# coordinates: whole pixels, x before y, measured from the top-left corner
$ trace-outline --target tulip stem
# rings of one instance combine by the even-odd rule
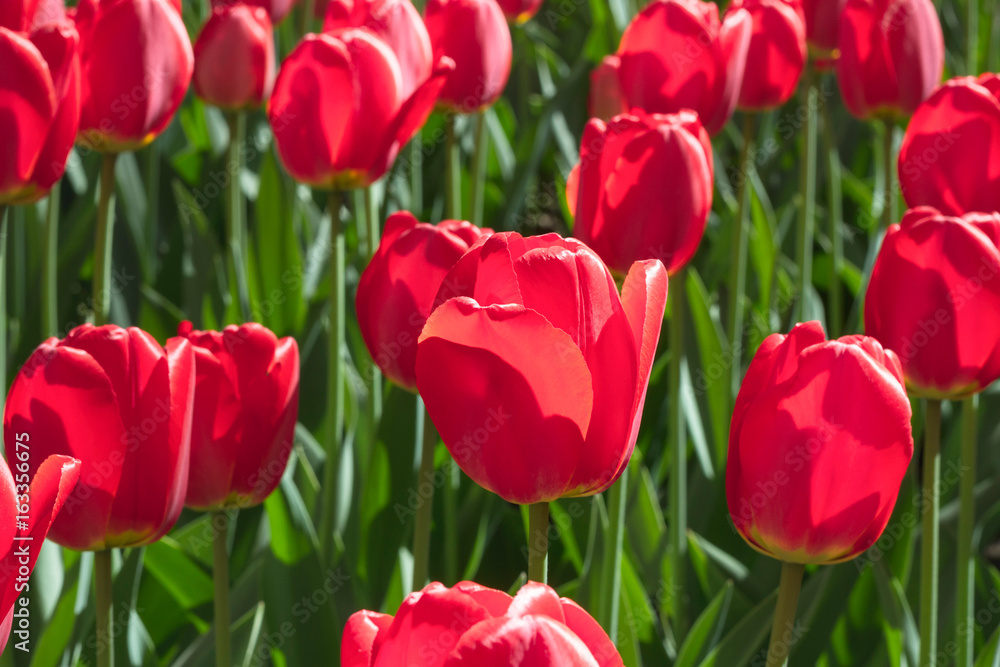
[[[766,664],[767,667],[780,667],[784,665],[791,647],[788,637],[794,636],[792,631],[794,627],[796,610],[804,572],[804,564],[783,562],[782,567],[777,600],[774,614]]]
[[[478,227],[482,226],[489,151],[490,150],[488,138],[486,110],[477,113],[473,160],[473,166],[474,170],[472,184],[472,217],[471,222]]]
[[[893,124],[887,120],[883,125],[883,163],[885,192],[880,231],[884,233],[895,220],[895,204],[896,198],[894,180],[895,182],[895,165],[893,145]]]
[[[331,227],[331,252],[329,260],[330,283],[329,306],[329,328],[327,406],[327,459],[324,468],[323,491],[323,502],[320,513],[320,535],[322,555],[332,563],[335,539],[334,530],[337,513],[337,486],[344,422],[344,386],[342,353],[345,342],[346,317],[344,293],[345,287],[345,238],[340,219],[342,192],[332,190],[328,197],[328,211]]]
[[[977,454],[976,450],[977,432],[977,413],[978,397],[974,395],[962,401],[962,415],[960,473],[960,510],[958,527],[956,596],[957,644],[956,667],[970,667],[973,663],[973,637],[972,626],[975,573],[975,558],[973,552],[973,536],[975,520],[975,493]]]
[[[806,303],[807,294],[812,278],[812,264],[815,204],[817,148],[816,116],[817,94],[811,67],[807,65],[803,74],[806,115],[803,130],[805,148],[804,165],[801,171],[801,188],[802,202],[799,219],[797,258],[796,263],[799,269],[797,318],[793,321],[802,321],[807,318]]]
[[[366,414],[371,441],[371,451],[373,451],[377,440],[382,411],[382,386],[380,369],[372,358],[370,365],[367,386],[369,397]],[[363,195],[368,241],[369,260],[373,257],[379,247],[380,231],[380,222],[379,215],[375,202],[375,194],[372,185],[364,189]]]
[[[112,579],[112,550],[104,550],[95,552],[96,616],[96,657],[98,667],[111,667],[114,663],[113,608]]]
[[[423,434],[421,446],[421,462],[418,475],[416,489],[420,499],[415,518],[413,549],[413,590],[421,590],[429,580],[429,567],[430,543],[433,511],[434,489],[435,453],[438,437],[435,427],[423,403],[418,397],[419,408],[423,413]],[[425,495],[422,490],[426,483],[429,490]]]
[[[743,316],[742,302],[745,290],[745,276],[747,257],[747,221],[749,210],[749,196],[750,190],[747,186],[752,166],[751,158],[755,131],[756,114],[749,112],[744,115],[742,154],[740,160],[738,190],[738,213],[733,228],[734,232],[731,247],[729,286],[729,319],[730,335],[729,346],[731,369],[731,391],[733,396],[737,392],[742,374]]]
[[[242,322],[248,322],[252,319],[248,286],[246,259],[244,252],[246,228],[244,200],[241,187],[243,145],[245,141],[246,125],[246,115],[242,112],[227,113],[230,140],[229,145],[228,167],[226,223],[227,238],[230,254],[230,267],[231,293],[238,301]]]
[[[628,489],[628,468],[626,464],[620,477],[607,492],[609,526],[604,543],[603,566],[601,577],[601,591],[599,603],[600,621],[611,638],[616,638],[618,634],[621,580],[621,568],[623,556],[623,542],[625,523],[625,512]]]
[[[51,337],[57,335],[58,323],[58,303],[57,282],[59,213],[60,193],[60,183],[56,182],[49,195],[45,223],[45,251],[42,255],[42,297],[43,301],[42,310],[42,337]]]
[[[300,26],[300,31],[301,37],[305,37],[310,31],[310,26],[314,11],[316,0],[305,0],[302,4],[302,10]]]
[[[96,224],[95,252],[93,270],[93,294],[94,322],[98,327],[108,323],[111,303],[111,259],[113,243],[113,233],[115,220],[114,211],[115,176],[116,153],[107,153],[103,155],[99,188],[99,197]]]
[[[669,355],[668,382],[669,409],[667,421],[670,429],[670,443],[671,461],[669,481],[670,497],[669,509],[670,581],[667,589],[670,594],[670,615],[673,619],[675,641],[680,644],[684,630],[683,588],[686,570],[687,534],[686,499],[687,479],[687,438],[681,396],[681,375],[684,350],[685,270],[681,269],[670,279],[669,292],[670,315],[669,330]]]
[[[423,220],[422,214],[423,208],[423,180],[422,175],[423,157],[423,143],[421,137],[421,132],[419,129],[411,141],[409,149],[410,154],[409,167],[410,197],[410,209],[418,219]]]
[[[446,181],[445,204],[445,218],[450,219],[459,219],[461,215],[461,178],[460,147],[457,142],[456,131],[456,126],[457,113],[448,113],[445,120],[446,138]]]
[[[229,516],[223,511],[213,511],[211,515],[211,523],[213,530],[213,553],[214,607],[216,667],[232,667],[231,654],[230,622],[228,539]]]
[[[540,502],[529,505],[528,558],[528,579],[535,582],[547,583],[548,552],[549,502]]]
[[[843,310],[843,291],[841,283],[841,277],[843,269],[843,240],[840,230],[842,216],[841,162],[827,105],[822,105],[822,123],[825,149],[828,157],[829,197],[828,207],[830,227],[829,231],[832,250],[832,258],[830,280],[830,314],[828,318],[828,327],[831,339],[840,337],[844,321]]]
[[[978,62],[979,10],[979,5],[978,0],[967,0],[967,74],[971,76],[977,76],[979,71]]]
[[[922,520],[920,613],[920,667],[932,667],[936,662],[936,631],[937,627],[939,564],[938,560],[939,540],[939,509],[940,499],[936,491],[940,477],[940,444],[941,400],[927,399],[925,411],[925,436],[924,440],[922,504],[924,508]]]

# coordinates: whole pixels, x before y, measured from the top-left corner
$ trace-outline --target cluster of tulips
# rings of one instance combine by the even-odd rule
[[[911,115],[898,159],[899,188],[911,208],[897,224],[886,201],[884,238],[866,287],[863,334],[829,340],[817,321],[766,338],[753,357],[732,406],[726,485],[731,520],[750,546],[784,563],[767,665],[783,664],[782,630],[793,618],[804,567],[854,559],[877,541],[888,523],[914,450],[910,397],[926,399],[921,597],[921,665],[935,664],[941,400],[965,401],[967,420],[975,420],[975,396],[1000,376],[1000,76],[960,77],[940,85],[944,64],[943,33],[930,0],[733,0],[724,11],[702,0],[652,0],[629,24],[616,51],[591,76],[590,115],[566,189],[575,238],[493,231],[449,200],[448,219],[432,225],[405,211],[367,222],[368,262],[357,288],[357,321],[375,366],[368,379],[376,393],[381,376],[421,397],[433,427],[423,437],[420,476],[433,474],[438,436],[465,475],[510,503],[529,506],[528,582],[513,596],[466,581],[449,587],[428,580],[431,502],[422,503],[414,520],[413,591],[395,615],[358,610],[343,629],[342,665],[621,665],[613,640],[585,609],[545,585],[550,501],[623,492],[670,293],[671,499],[683,506],[687,446],[680,406],[685,267],[699,248],[712,207],[715,160],[711,141],[738,108],[745,112],[743,170],[750,169],[755,113],[781,107],[801,88],[805,111],[802,213],[799,228],[799,300],[811,289],[816,146],[816,72],[834,68],[846,108],[859,118],[893,125]],[[217,664],[229,665],[226,523],[234,511],[258,505],[278,486],[292,449],[300,395],[297,343],[250,322],[202,333],[186,322],[164,346],[143,330],[108,324],[115,155],[149,145],[169,124],[189,89],[227,114],[235,156],[248,111],[265,107],[278,155],[294,180],[330,194],[328,435],[319,536],[327,559],[334,559],[334,488],[344,433],[345,246],[340,192],[367,187],[384,176],[436,107],[445,111],[451,145],[456,114],[481,116],[504,92],[513,59],[510,28],[537,13],[540,1],[429,0],[422,16],[408,0],[333,0],[313,4],[323,31],[306,35],[278,66],[273,29],[292,9],[293,1],[219,1],[192,47],[176,0],[84,0],[68,11],[61,0],[5,0],[0,15],[0,207],[28,204],[46,196],[62,177],[73,144],[103,154],[94,258],[94,322],[42,343],[18,373],[5,400],[3,438],[8,466],[0,466],[3,642],[10,631],[19,597],[43,539],[97,555],[98,633],[111,634],[111,550],[151,544],[169,533],[184,507],[216,515],[215,575],[224,583],[216,601]],[[741,182],[727,304],[733,371],[740,375],[748,188]],[[960,617],[968,616],[972,501],[963,494],[959,575]],[[241,193],[227,212],[233,282],[244,283]],[[683,582],[686,517],[670,507],[672,577]],[[97,659],[111,665],[113,642],[102,642]],[[971,643],[958,664],[971,665]]]

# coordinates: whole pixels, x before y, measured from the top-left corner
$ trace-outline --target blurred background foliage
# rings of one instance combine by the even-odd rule
[[[412,512],[420,498],[415,478],[422,411],[414,396],[385,384],[381,427],[371,448],[364,375],[369,359],[352,314],[348,331],[347,444],[340,470],[337,564],[329,569],[318,558],[316,524],[325,427],[328,225],[323,224],[324,197],[294,183],[279,164],[263,112],[249,117],[241,187],[247,199],[249,273],[253,316],[279,334],[296,336],[302,356],[301,407],[295,451],[279,489],[262,507],[240,512],[231,533],[234,657],[242,666],[337,664],[342,623],[357,608],[394,611],[409,588]],[[688,566],[681,589],[668,590],[666,369],[665,340],[654,369],[628,488],[620,613],[612,632],[627,665],[763,665],[780,565],[748,548],[732,527],[724,500],[731,357],[721,323],[736,202],[742,119],[740,113],[715,140],[715,203],[708,230],[687,276],[688,327],[683,399],[690,451]],[[239,318],[226,273],[224,218],[228,131],[224,115],[189,94],[174,123],[150,148],[118,158],[112,321],[140,326],[164,342],[186,318],[198,328],[219,328]],[[505,96],[485,114],[491,144],[483,224],[499,230],[570,233],[563,189],[586,121],[589,71],[617,45],[622,29],[638,8],[631,0],[548,0],[534,20],[513,29],[514,66]],[[856,562],[808,570],[790,657],[793,665],[914,665],[917,657],[915,547],[920,538],[917,455],[884,538]],[[832,74],[820,74],[821,127],[814,267],[803,319],[821,319],[830,334],[861,332],[860,304],[883,206],[903,207],[897,191],[884,181],[883,127],[860,123],[845,113]],[[39,342],[88,319],[99,156],[76,149],[55,202],[11,210],[8,322],[12,374]],[[155,545],[115,554],[119,665],[212,666],[211,519],[187,510],[169,536]],[[745,358],[768,333],[789,330],[797,300],[794,221],[800,206],[802,101],[761,116],[753,172]],[[460,475],[442,445],[438,450],[431,578],[449,583],[468,578],[499,589],[514,589],[524,580],[526,516]],[[32,582],[32,652],[7,651],[0,664],[39,667],[94,664],[93,559],[46,543]],[[976,664],[1000,666],[1000,392],[982,394],[977,502]],[[607,506],[600,496],[554,502],[549,582],[594,612],[605,575]],[[444,120],[438,113],[372,193],[381,220],[397,209],[413,210],[421,220],[439,221],[444,208]],[[1000,18],[990,1],[980,4],[978,48],[968,57],[963,0],[937,3],[948,49],[945,74],[1000,70]],[[958,418],[946,403],[942,497],[941,647],[953,639],[954,540],[957,506]],[[352,295],[367,254],[361,192],[348,201],[357,223],[348,226],[348,293]],[[459,118],[458,130],[464,155],[463,210],[470,210],[474,118]],[[208,14],[208,0],[186,0],[183,15],[193,38]],[[277,31],[279,55],[295,46],[299,9]],[[827,316],[835,290],[843,300],[846,325],[833,332]],[[667,611],[675,595],[682,596],[681,645]],[[58,245],[47,244],[43,221],[59,215]],[[39,288],[57,293],[58,312],[44,313]],[[842,242],[846,261],[834,276],[831,248]],[[57,262],[57,285],[41,280],[46,262]],[[915,439],[920,450],[920,404],[915,402]],[[890,128],[897,148],[903,128]]]

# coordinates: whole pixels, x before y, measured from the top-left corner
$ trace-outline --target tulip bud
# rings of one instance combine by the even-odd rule
[[[570,665],[608,667],[623,667],[622,658],[604,630],[584,609],[568,598],[560,598],[553,589],[543,583],[527,582],[513,598],[505,593],[470,582],[460,582],[450,589],[436,582],[405,598],[395,616],[360,610],[348,619],[341,644],[341,667],[388,667],[392,665],[429,665],[427,655],[441,656],[434,664],[443,667],[470,667],[486,665]]]
[[[726,15],[742,8],[750,14],[753,24],[739,100],[739,107],[745,110],[756,111],[777,108],[789,100],[795,91],[806,61],[805,24],[801,0],[734,0],[727,9]]]
[[[412,390],[416,388],[415,368],[418,339],[446,275],[454,265],[477,240],[493,230],[482,230],[470,223],[450,220],[434,225],[419,222],[409,212],[399,212],[388,218],[380,245],[359,279],[356,303],[359,327],[367,347],[376,364],[388,378],[400,386]]]
[[[840,22],[847,0],[802,0],[806,31],[807,44],[813,61],[812,66],[819,71],[827,70],[833,67],[835,63],[839,41]]]
[[[80,33],[83,70],[83,104],[78,141],[86,147],[102,152],[120,152],[136,150],[152,142],[169,124],[184,98],[193,74],[193,56],[191,44],[179,11],[180,3],[167,0],[81,0],[77,8],[76,23]]]
[[[928,97],[940,81],[944,65],[944,46],[942,30],[934,7],[930,0],[903,0],[897,3],[886,0],[849,0],[840,19],[839,42],[839,57],[836,64],[837,79],[845,105],[850,113],[861,119],[902,117],[912,114],[921,102]]]
[[[1000,211],[1000,75],[985,74],[978,78],[958,77],[950,80],[936,90],[916,111],[907,127],[900,151],[898,166],[900,183],[905,200],[911,207],[931,206],[948,215],[961,215],[967,212],[984,211]]]
[[[263,8],[237,5],[215,8],[194,45],[195,66],[193,80],[196,93],[208,103],[229,110],[244,110],[259,107],[270,97],[276,73],[273,30],[267,13]]]
[[[436,60],[446,56],[455,62],[455,70],[449,77],[441,92],[439,104],[458,113],[471,113],[490,106],[500,97],[508,81],[512,59],[512,43],[509,29],[500,6],[493,0],[428,0],[425,9],[425,21]]]
[[[588,107],[591,117],[608,120],[615,116],[628,112],[621,88],[619,77],[620,59],[616,56],[606,56],[598,66],[590,74],[591,84]]]
[[[694,109],[708,132],[714,134],[721,130],[735,109],[745,68],[753,21],[746,10],[734,10],[720,22],[717,4],[698,0],[653,0],[633,18],[623,34],[617,54],[620,59],[620,83],[628,110],[637,107],[651,113],[675,113],[685,109]]]
[[[516,25],[522,25],[534,17],[542,6],[543,0],[497,0],[498,3],[508,21]]]
[[[872,338],[852,335],[827,342],[820,323],[797,324],[788,335],[772,334],[761,345],[749,367],[737,397],[730,430],[726,488],[729,511],[736,528],[753,549],[788,563],[827,564],[853,559],[877,541],[888,522],[913,452],[910,404],[906,395],[899,359]]]
[[[661,259],[671,276],[692,258],[702,238],[712,205],[713,165],[711,144],[695,113],[687,110],[677,114],[645,114],[637,110],[637,115],[620,115],[607,123],[593,118],[585,128],[580,151],[580,160],[567,184],[567,200],[575,216],[574,235],[596,252],[612,270],[624,275],[635,261]]]
[[[921,207],[907,211],[900,224],[889,227],[875,263],[865,300],[865,330],[899,355],[908,387],[914,396],[942,399],[960,399],[983,390],[1000,376],[1000,213],[983,214],[974,213],[959,217],[948,217],[929,207]]]
[[[382,176],[395,159],[399,151],[425,122],[453,65],[449,59],[439,60],[430,76],[410,96],[404,96],[404,85],[399,61],[388,45],[365,28],[349,28],[319,35],[307,35],[282,64],[269,108],[269,118],[279,154],[288,171],[299,181],[325,189],[353,189],[367,186]]]
[[[242,6],[263,8],[267,12],[272,25],[277,26],[290,12],[298,0],[212,0],[212,8]],[[317,0],[316,4],[320,5],[320,0]]]
[[[38,347],[16,376],[7,399],[4,416],[4,442],[9,460],[16,455],[18,434],[28,433],[31,439],[30,473],[35,474],[37,463],[52,455],[68,455],[81,461],[79,482],[51,527],[50,538],[58,544],[76,550],[103,550],[116,547],[134,547],[154,542],[167,533],[181,513],[187,484],[195,374],[194,353],[188,342],[174,337],[164,348],[142,329],[84,325],[74,328],[64,340],[52,338]]]
[[[429,414],[456,462],[474,481],[510,502],[525,504],[596,494],[608,488],[620,475],[632,454],[667,295],[667,273],[658,260],[635,263],[625,279],[621,297],[609,271],[594,252],[575,239],[563,239],[554,234],[525,238],[515,233],[502,233],[472,247],[449,272],[437,297],[439,303],[425,324],[417,347],[416,382]]]
[[[261,504],[279,484],[293,446],[299,396],[299,357],[297,344],[293,338],[278,339],[267,327],[255,323],[226,327],[224,331],[194,331],[189,321],[180,325],[178,335],[190,341],[195,353],[196,383],[191,439],[191,461],[185,505],[198,510],[218,510],[229,507],[249,507]]]

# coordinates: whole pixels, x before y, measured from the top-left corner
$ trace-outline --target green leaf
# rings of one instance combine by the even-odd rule
[[[694,267],[688,267],[686,283],[688,302],[697,338],[702,366],[694,376],[693,387],[696,394],[706,394],[714,443],[714,461],[716,469],[724,469],[728,450],[729,408],[729,370],[733,357],[727,352],[728,342],[719,322],[711,313],[709,293]]]
[[[733,593],[733,584],[730,580],[710,603],[695,622],[683,643],[674,667],[693,667],[699,664],[706,654],[714,648],[718,643],[725,625]]]

